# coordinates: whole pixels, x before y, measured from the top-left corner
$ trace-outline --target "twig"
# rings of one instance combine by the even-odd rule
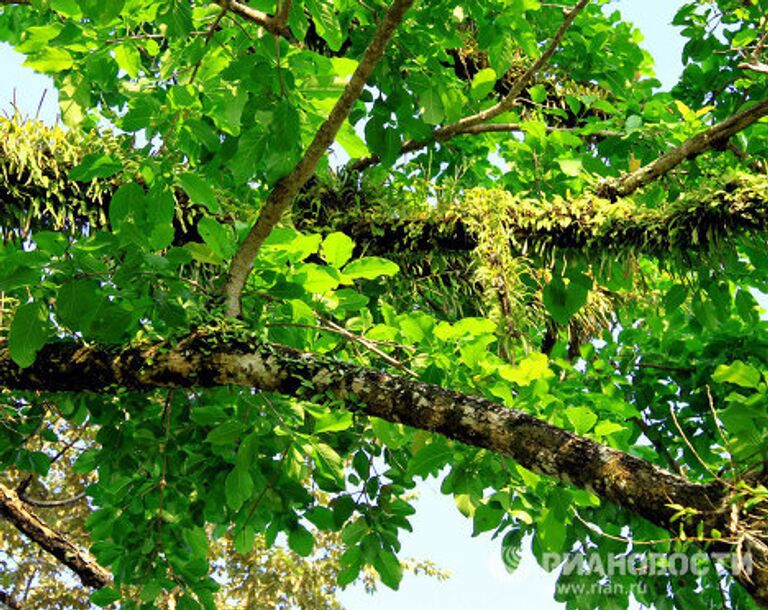
[[[683,440],[697,460],[710,474],[717,481],[725,486],[732,487],[732,485],[718,476],[702,458],[693,446],[688,437],[682,428],[676,415],[673,406],[670,405],[670,413],[674,423]]]
[[[676,470],[682,477],[687,475],[682,467],[672,455],[667,446],[664,444],[663,439],[658,438],[658,437],[650,426],[640,417],[636,417],[632,419],[638,426],[646,437],[651,442],[658,452],[664,456],[672,470]]]
[[[273,17],[262,11],[258,10],[234,0],[219,0],[218,4],[249,21],[253,22],[262,27],[272,34],[290,39],[291,33],[283,22],[278,18]]]
[[[314,172],[318,162],[335,139],[337,133],[362,91],[367,81],[384,53],[387,43],[414,0],[395,0],[382,21],[345,89],[328,116],[316,133],[312,141],[299,162],[290,173],[276,184],[269,195],[256,221],[233,258],[224,291],[227,315],[239,317],[241,310],[241,293],[252,268],[254,260],[261,245],[279,221],[294,196]]]
[[[37,507],[45,508],[60,507],[74,504],[87,497],[85,492],[82,492],[72,497],[58,500],[39,500],[20,495],[20,499],[26,504]]]

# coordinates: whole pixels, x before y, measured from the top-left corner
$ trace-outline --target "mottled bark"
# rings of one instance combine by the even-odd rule
[[[366,50],[344,91],[319,129],[299,162],[292,171],[278,182],[269,195],[256,221],[233,258],[224,291],[227,313],[232,316],[239,316],[241,308],[241,292],[250,273],[258,250],[289,206],[293,198],[315,171],[317,164],[332,143],[376,66],[383,56],[388,42],[414,0],[395,0],[381,22],[373,39]]]
[[[681,521],[671,522],[680,505],[697,512],[682,525],[694,537],[701,522],[707,535],[715,527],[732,540],[740,539],[741,551],[751,553],[755,567],[751,575],[735,574],[757,601],[768,608],[768,554],[759,539],[749,535],[756,525],[741,526],[728,500],[728,489],[717,482],[704,484],[688,480],[653,464],[552,425],[526,413],[483,398],[408,379],[380,371],[355,366],[283,346],[214,335],[197,335],[187,337],[173,346],[163,344],[126,348],[83,344],[71,341],[46,344],[31,367],[21,369],[13,363],[6,348],[0,349],[0,386],[11,390],[112,392],[119,387],[138,392],[171,387],[187,388],[238,385],[303,398],[319,394],[337,397],[347,409],[442,435],[463,443],[510,457],[527,468],[594,493],[641,516],[677,535]],[[716,550],[733,549],[724,541]]]
[[[109,585],[111,578],[108,572],[95,561],[87,552],[80,548],[59,532],[51,528],[37,515],[29,509],[14,491],[0,484],[0,517],[5,519],[29,539],[38,545],[76,573],[85,587],[100,588]]]

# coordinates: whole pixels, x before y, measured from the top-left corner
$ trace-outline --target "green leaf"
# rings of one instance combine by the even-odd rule
[[[387,276],[393,276],[400,270],[397,264],[388,260],[378,257],[373,256],[357,259],[347,264],[343,271],[344,274],[354,279],[360,278],[369,279],[374,279],[382,275]]]
[[[477,72],[472,80],[471,89],[471,95],[473,99],[480,100],[484,98],[492,91],[497,79],[496,72],[491,68],[486,68]]]
[[[499,373],[502,378],[515,383],[521,386],[526,386],[539,379],[545,379],[554,377],[554,372],[550,369],[548,357],[544,354],[540,353],[531,353],[516,366],[506,365],[499,369]]]
[[[480,504],[476,509],[473,518],[473,536],[476,536],[483,532],[495,529],[499,526],[506,511],[495,503]]]
[[[353,426],[354,419],[353,414],[348,411],[339,412],[335,411],[323,415],[316,420],[314,430],[316,434],[324,432],[336,432],[345,430]]]
[[[224,445],[232,443],[239,438],[242,431],[242,424],[234,421],[228,421],[211,430],[206,437],[206,441],[215,445]]]
[[[555,277],[545,287],[543,291],[543,303],[556,322],[563,325],[567,324],[573,315],[586,303],[591,285],[591,280],[585,276],[577,279],[569,278],[567,285],[562,277]]]
[[[735,360],[731,365],[719,365],[713,375],[713,380],[720,383],[730,383],[747,388],[757,388],[761,379],[761,373],[755,368],[739,360]]]
[[[111,176],[122,170],[123,164],[121,160],[112,155],[99,154],[91,153],[84,156],[79,165],[71,169],[69,173],[70,178],[77,181],[86,182],[96,178],[106,178]]]
[[[560,167],[562,172],[568,176],[573,176],[571,177],[579,176],[583,168],[581,159],[565,158],[563,159],[558,159],[558,163]]]
[[[590,408],[581,406],[582,407],[568,407],[565,412],[567,418],[575,430],[576,434],[582,435],[588,432],[594,425],[597,421],[598,417]]]
[[[33,302],[17,306],[11,325],[8,340],[8,345],[11,358],[19,367],[24,368],[31,366],[34,362],[38,352],[46,342],[49,334],[50,326],[47,308],[41,303]]]
[[[115,59],[119,67],[127,73],[129,77],[136,78],[139,74],[141,67],[141,58],[138,50],[134,44],[127,42],[115,47]]]
[[[437,475],[440,470],[453,459],[453,451],[444,440],[436,440],[436,441],[423,446],[413,455],[408,464],[408,471],[413,474],[425,478],[430,475]]]
[[[119,592],[113,588],[109,587],[104,587],[91,594],[90,598],[91,602],[100,607],[106,607],[119,600],[121,596]]]
[[[177,182],[190,198],[191,203],[199,203],[206,207],[209,212],[214,213],[218,212],[219,206],[216,194],[214,190],[209,183],[197,174],[192,172],[185,172],[175,177]]]
[[[322,247],[322,253],[325,260],[331,265],[337,268],[341,268],[351,257],[353,253],[355,244],[353,240],[346,235],[340,232],[335,232],[330,234],[323,240]]]
[[[54,73],[70,69],[73,65],[73,59],[69,52],[61,48],[52,46],[41,51],[31,54],[25,62],[24,65],[36,71],[44,73]]]
[[[312,553],[314,546],[314,537],[307,529],[300,525],[298,525],[288,533],[288,542],[289,548],[302,557],[307,557]]]
[[[381,579],[382,583],[394,590],[398,589],[403,576],[402,567],[395,554],[388,550],[383,549],[374,557],[373,565]]]
[[[225,498],[228,506],[234,511],[239,511],[244,502],[252,496],[254,489],[254,483],[252,478],[246,467],[235,466],[228,474],[225,481]]]
[[[237,247],[234,237],[233,231],[228,227],[209,217],[202,217],[198,223],[198,230],[205,243],[209,246],[214,253],[223,259],[227,259],[234,254]]]

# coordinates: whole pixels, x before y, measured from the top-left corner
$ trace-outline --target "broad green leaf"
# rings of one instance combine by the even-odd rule
[[[473,77],[471,87],[471,94],[474,99],[479,100],[485,98],[492,90],[497,79],[496,72],[491,68],[486,68],[481,70]]]
[[[323,240],[322,247],[323,256],[328,263],[337,268],[341,268],[351,257],[353,253],[355,244],[353,240],[344,234],[339,232],[335,232],[330,234]]]
[[[757,388],[761,378],[760,372],[754,367],[736,359],[732,364],[728,365],[722,364],[718,366],[713,375],[713,380],[720,383],[730,383],[747,388]]]
[[[384,584],[392,589],[397,590],[402,579],[403,574],[401,565],[395,554],[388,550],[383,549],[374,557],[373,565]]]
[[[225,485],[225,494],[227,505],[234,511],[239,511],[244,502],[252,496],[254,489],[254,482],[246,467],[235,466],[229,473],[226,478]]]
[[[576,434],[582,435],[588,433],[597,421],[598,417],[590,408],[581,406],[582,407],[568,407],[565,412],[567,418],[573,427]]]
[[[206,207],[209,212],[214,213],[218,212],[219,206],[216,194],[209,182],[197,174],[192,172],[185,172],[176,176],[177,182],[190,198],[191,203],[199,203]]]
[[[378,257],[372,256],[354,260],[345,266],[343,270],[344,274],[352,278],[374,279],[380,276],[391,276],[396,274],[399,270],[398,265],[388,260]]]
[[[353,425],[354,419],[353,414],[348,411],[335,411],[323,415],[316,420],[314,428],[314,433],[331,432],[336,432],[345,430],[349,428]]]
[[[586,302],[591,285],[591,280],[582,275],[582,279],[554,277],[543,289],[543,302],[553,319],[560,324],[567,324],[573,315],[578,312]]]
[[[498,370],[502,378],[515,383],[521,386],[526,386],[539,379],[546,379],[554,377],[554,372],[550,369],[548,357],[544,354],[540,353],[532,353],[524,359],[516,366],[505,365]]]
[[[50,327],[47,308],[41,303],[31,302],[18,306],[15,311],[8,338],[8,346],[11,358],[19,367],[24,368],[28,367],[34,363],[38,352],[44,345],[49,335]]]
[[[80,163],[69,172],[69,177],[73,180],[87,182],[96,178],[105,178],[113,175],[122,170],[123,166],[123,162],[113,155],[99,154],[86,154]]]
[[[90,595],[91,602],[100,607],[106,607],[122,598],[121,597],[120,592],[110,587],[105,587],[96,591]]]
[[[54,73],[70,69],[73,65],[73,60],[71,54],[67,51],[58,47],[52,46],[29,56],[24,65],[42,73]]]
[[[303,557],[307,557],[311,554],[314,547],[314,537],[307,529],[300,525],[299,525],[289,531],[288,538],[288,543],[290,548],[299,555]]]

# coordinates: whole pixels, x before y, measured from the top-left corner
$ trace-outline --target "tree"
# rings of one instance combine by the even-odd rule
[[[24,487],[0,486],[0,516],[75,573],[100,606],[215,608],[209,540],[249,551],[258,533],[269,547],[281,533],[295,553],[309,557],[323,532],[338,533],[344,545],[337,581],[343,587],[371,565],[386,586],[397,587],[402,575],[398,537],[412,511],[407,495],[418,479],[443,473],[443,487],[478,532],[495,532],[511,568],[527,534],[543,567],[562,567],[557,595],[573,608],[626,607],[630,598],[660,608],[768,606],[765,455],[768,330],[754,295],[766,286],[768,95],[765,84],[768,4],[763,0],[688,2],[676,16],[686,38],[685,71],[672,92],[657,92],[650,59],[637,45],[638,34],[602,1],[552,4],[532,0],[368,2],[301,0],[208,3],[148,0],[2,0],[0,36],[28,56],[27,65],[54,76],[67,131],[7,120],[3,128],[0,288],[7,331],[0,356],[4,406],[0,462],[55,499],[49,443],[81,432],[97,444],[77,451],[73,472],[94,477],[88,487],[88,551],[37,516]],[[647,562],[643,570],[595,570],[595,559],[614,565],[628,556]],[[342,168],[327,161],[331,145],[351,158]],[[9,607],[19,606],[13,589],[0,598]]]

